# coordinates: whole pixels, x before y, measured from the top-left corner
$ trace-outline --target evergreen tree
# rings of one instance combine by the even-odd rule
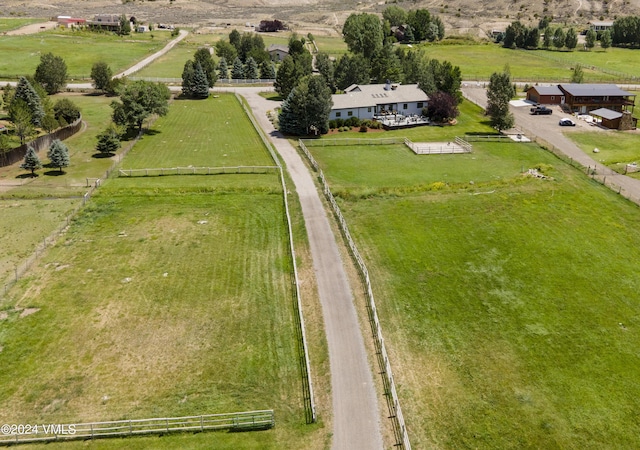
[[[195,73],[194,65],[192,60],[187,60],[184,66],[182,76],[182,94],[187,97],[192,97],[194,92],[194,71]]]
[[[260,68],[260,78],[263,79],[267,79],[274,80],[276,77],[276,73],[275,66],[273,62],[269,60],[265,60],[261,63]]]
[[[218,68],[219,78],[222,79],[228,79],[228,68],[227,61],[225,57],[220,57],[219,62]]]
[[[48,151],[47,156],[50,160],[50,166],[59,168],[61,173],[63,172],[63,167],[68,167],[70,163],[69,154],[68,148],[63,142],[56,138],[51,144]]]
[[[18,100],[22,100],[26,105],[28,109],[31,123],[35,126],[40,126],[41,122],[45,115],[45,113],[41,99],[34,88],[25,77],[20,77],[20,78],[15,90],[9,109],[10,116],[13,122],[12,109],[11,105]]]
[[[44,87],[47,93],[51,95],[56,93],[66,86],[67,70],[67,66],[64,60],[59,56],[55,56],[51,53],[46,53],[40,57],[40,62],[36,69],[34,79]]]
[[[332,93],[336,93],[336,89],[334,75],[334,67],[333,62],[330,58],[328,54],[323,52],[319,52],[316,56],[316,67],[321,76],[323,76]]]
[[[284,98],[286,99],[296,84],[297,79],[294,59],[290,56],[288,56],[283,59],[277,72],[274,87],[276,91]]]
[[[390,44],[386,44],[385,46],[374,54],[371,65],[371,77],[376,80],[377,83],[382,83],[388,80],[396,82],[400,81],[402,78],[402,67],[398,58]]]
[[[312,76],[308,76],[303,78],[291,92],[287,98],[283,103],[279,117],[279,124],[281,132],[297,135],[307,135],[315,133],[323,134],[328,132],[328,120],[332,105],[331,100],[331,92],[322,77]]]
[[[405,29],[403,41],[409,43],[414,42],[415,39],[413,31],[411,26],[409,25],[407,25]]]
[[[192,96],[196,98],[207,98],[209,95],[209,85],[207,77],[205,72],[199,62],[196,62],[193,76],[192,87]]]
[[[205,74],[207,79],[208,87],[213,87],[217,79],[217,75],[215,71],[215,64],[211,55],[211,52],[206,48],[199,48],[194,54],[194,68],[196,62],[200,63],[201,67]]]
[[[572,27],[567,30],[567,32],[565,36],[565,45],[568,49],[572,50],[576,48],[578,40],[577,33],[573,27]]]
[[[104,62],[96,62],[92,67],[91,72],[91,76],[93,83],[94,88],[105,92],[108,87],[112,77],[112,71],[110,67]]]
[[[96,150],[100,153],[106,156],[117,152],[121,145],[120,136],[119,134],[113,125],[110,125],[107,129],[100,133],[97,137],[98,139],[96,147]]]
[[[232,79],[244,79],[244,67],[239,57],[235,57],[237,58],[234,61],[233,66],[231,71],[231,75]]]
[[[20,168],[31,171],[32,176],[36,175],[35,174],[35,170],[42,168],[42,164],[34,148],[30,145],[29,145],[25,156],[24,161],[20,166]]]
[[[254,80],[259,78],[259,73],[258,66],[254,58],[249,56],[246,60],[246,63],[244,69],[244,78]]]
[[[553,39],[553,44],[558,50],[564,47],[565,43],[565,35],[562,29],[558,27],[555,31]]]
[[[334,75],[337,88],[342,90],[353,84],[369,84],[371,77],[371,69],[368,60],[367,61],[363,55],[355,55],[351,56],[345,53],[338,61],[335,67]]]
[[[510,80],[510,75],[506,72],[492,74],[487,92],[487,113],[491,118],[491,125],[499,131],[513,127],[514,121],[514,116],[509,110],[509,102],[515,94],[515,89]]]

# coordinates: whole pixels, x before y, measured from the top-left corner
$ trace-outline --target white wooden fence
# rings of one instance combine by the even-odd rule
[[[33,424],[9,427],[0,434],[0,445],[71,440],[81,440],[155,434],[162,434],[180,432],[200,432],[212,430],[246,431],[271,429],[275,426],[274,410],[260,410],[245,412],[178,417],[126,420],[70,424]],[[4,424],[3,429],[8,426]]]
[[[377,311],[370,281],[368,270],[350,234],[347,224],[323,174],[318,164],[308,150],[303,141],[299,140],[300,147],[318,174],[325,196],[331,205],[345,239],[356,263],[366,288],[366,296],[370,322],[372,328],[375,346],[384,386],[391,418],[393,419],[396,442],[394,446],[407,450],[411,450],[411,447],[394,380],[392,370],[384,343],[381,326],[377,315]]]

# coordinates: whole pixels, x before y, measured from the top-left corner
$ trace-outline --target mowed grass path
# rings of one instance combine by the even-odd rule
[[[169,32],[154,32],[151,39],[151,33],[135,33],[129,36],[121,37],[109,34],[64,30],[55,31],[19,36],[0,36],[0,54],[13,56],[0,59],[0,77],[13,77],[25,75],[32,75],[40,61],[40,55],[50,52],[64,59],[68,69],[68,79],[89,78],[93,64],[100,61],[106,62],[111,68],[114,73],[118,73],[160,49],[171,39]]]
[[[540,149],[529,145],[518,151],[495,143],[491,148],[476,147],[474,159],[413,156],[415,168],[400,157],[395,165],[382,148],[380,166],[387,170],[370,170],[368,179],[339,166],[357,166],[364,160],[373,167],[376,154],[364,146],[339,155],[340,163],[331,159],[331,149],[310,149],[323,165],[330,184],[345,187],[338,200],[358,246],[368,264],[376,300],[412,444],[415,448],[636,448],[640,442],[636,410],[640,407],[639,361],[636,350],[640,344],[638,277],[640,253],[632,243],[640,239],[637,225],[640,215],[636,207]],[[511,183],[465,186],[450,183],[439,191],[415,189],[420,171],[426,180],[491,180],[496,174],[507,179],[512,169]],[[520,167],[534,161],[544,165],[552,181],[529,179],[518,182]],[[386,185],[392,175],[397,189],[389,193],[373,189],[371,195],[350,195],[374,186]]]
[[[291,263],[280,180],[276,174],[262,175],[183,176],[111,179],[99,189],[64,237],[10,293],[10,297],[0,308],[7,317],[0,320],[0,420],[14,423],[37,421],[61,423],[202,414],[274,408],[277,424],[274,430],[252,433],[211,433],[126,440],[129,448],[320,448],[326,436],[320,426],[306,426],[291,283]],[[193,146],[187,139],[171,141],[171,152],[157,154],[165,137],[191,126],[192,141],[208,142],[208,127],[229,116],[238,117],[233,128],[222,128],[216,136],[218,142],[235,142],[235,162],[270,163],[263,144],[250,138],[255,133],[232,94],[219,97],[225,106],[219,109],[217,100],[173,102],[170,109],[181,113],[155,122],[161,132],[147,134],[132,156],[142,163],[152,162],[167,167],[192,158]],[[209,163],[223,152],[208,143],[199,158],[196,163]],[[108,440],[95,444],[100,448],[121,448],[122,440]],[[23,318],[14,307],[41,309]],[[83,443],[67,443],[64,448],[76,448]],[[186,114],[191,109],[199,110],[199,114]]]

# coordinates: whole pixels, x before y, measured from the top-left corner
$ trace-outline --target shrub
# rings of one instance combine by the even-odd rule
[[[354,127],[358,127],[360,124],[360,119],[359,119],[356,117],[351,117],[345,121],[345,126]]]
[[[336,128],[340,128],[343,127],[345,122],[344,119],[340,118],[337,118],[336,120],[335,118]]]
[[[362,132],[367,132],[368,130],[368,129],[367,125],[363,124],[360,127],[359,131]]]
[[[337,124],[337,120],[334,119],[329,121],[329,128],[332,129],[338,128]]]

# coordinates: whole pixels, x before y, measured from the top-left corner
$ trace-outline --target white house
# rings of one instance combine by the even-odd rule
[[[429,98],[416,84],[406,85],[387,83],[386,84],[352,85],[345,89],[345,93],[332,95],[333,106],[330,115],[330,120],[339,118],[346,119],[354,117],[361,119],[371,119],[376,115],[396,112],[404,116],[415,115],[421,115],[423,107],[426,107]]]

